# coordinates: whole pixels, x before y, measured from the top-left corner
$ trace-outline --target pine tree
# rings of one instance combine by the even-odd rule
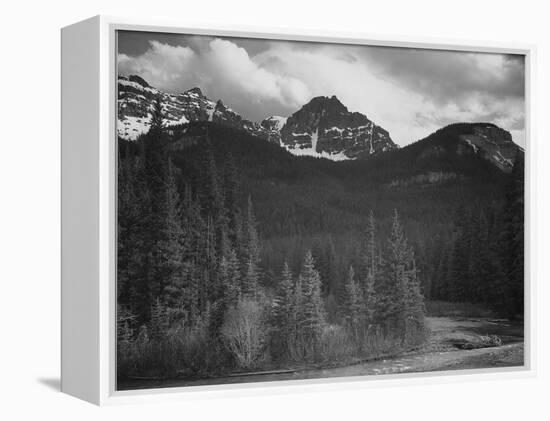
[[[293,292],[291,316],[292,334],[288,339],[290,350],[294,359],[300,359],[304,357],[304,342],[302,336],[301,322],[304,318],[303,309],[303,301],[304,303],[303,290],[302,277],[298,276],[295,283]]]
[[[217,294],[222,298],[223,298],[227,306],[235,306],[241,293],[240,286],[240,274],[239,263],[235,252],[232,248],[229,252],[227,257],[222,257],[219,266],[219,274],[218,278],[220,283],[220,287],[221,291]]]
[[[384,263],[384,278],[387,287],[384,292],[385,316],[388,324],[402,334],[404,339],[407,330],[408,322],[412,320],[418,323],[423,323],[424,307],[423,297],[420,292],[413,252],[407,242],[397,211],[395,209],[392,221],[392,226],[387,248],[386,257]]]
[[[355,279],[355,273],[353,267],[350,265],[345,284],[345,291],[343,307],[343,314],[346,325],[355,332],[362,326],[365,320],[366,314],[362,291]]]
[[[164,128],[164,122],[161,98],[160,94],[155,99],[153,103],[153,110],[151,118],[149,133],[152,134],[159,135],[159,133],[154,133],[157,131],[162,131]]]
[[[338,283],[336,271],[335,252],[334,244],[331,235],[326,238],[317,238],[312,249],[312,254],[316,263],[316,267],[321,277],[322,286],[321,290],[324,297],[325,296],[335,292]]]
[[[364,281],[369,275],[374,276],[378,270],[378,263],[376,245],[376,223],[374,213],[370,211],[363,241],[362,254],[362,271],[361,275]]]
[[[249,299],[253,299],[257,298],[258,290],[258,272],[257,267],[253,261],[249,259],[247,264],[243,278],[242,285],[242,291],[243,295]]]
[[[405,312],[407,320],[415,322],[417,327],[420,327],[424,325],[425,308],[424,302],[424,298],[421,291],[420,282],[418,278],[418,273],[413,255],[411,266],[407,272],[407,281],[405,297]]]
[[[377,293],[376,288],[376,279],[375,275],[371,273],[367,275],[367,280],[365,285],[365,289],[363,293],[364,308],[365,314],[365,319],[369,326],[377,322],[377,316],[380,311],[380,304]]]
[[[257,224],[253,209],[252,198],[248,196],[247,206],[247,210],[245,228],[245,240],[246,262],[251,261],[256,265],[260,262],[260,245],[259,238],[257,230]]]
[[[260,249],[259,237],[257,231],[256,225],[257,225],[253,211],[252,202],[249,195],[248,199],[246,225],[245,223],[245,235],[244,242],[241,253],[242,253],[241,261],[242,269],[242,290],[243,294],[252,297],[256,297],[258,290],[258,284],[260,273],[259,271]]]
[[[273,305],[272,325],[274,330],[275,344],[275,351],[279,354],[275,357],[281,357],[281,354],[287,354],[290,350],[291,343],[295,335],[296,328],[295,321],[293,316],[295,295],[293,275],[286,261],[284,264]]]
[[[377,284],[383,284],[383,280],[380,273],[381,265],[381,256],[377,249],[376,236],[376,222],[373,211],[370,211],[361,249],[361,267],[359,283],[363,296],[365,316],[364,317],[369,324],[379,323],[378,316],[384,309],[382,308],[383,304],[377,295]]]
[[[213,246],[218,256],[225,255],[229,247],[227,229],[227,219],[224,206],[223,191],[218,172],[216,163],[209,138],[206,138],[202,145],[202,162],[198,169],[197,188],[200,201],[203,218],[211,222]]]
[[[315,266],[311,251],[307,250],[300,275],[302,307],[300,314],[299,327],[300,333],[307,348],[306,353],[317,352],[325,321],[325,312],[323,302],[321,298],[321,281],[320,276]]]
[[[215,294],[216,288],[216,282],[218,258],[216,250],[216,239],[214,222],[212,216],[207,216],[200,241],[199,262],[199,266],[202,272],[200,283],[200,292],[199,294],[200,308],[203,312],[208,304],[214,302],[216,298]]]
[[[288,318],[292,310],[292,304],[294,283],[292,271],[290,269],[286,260],[284,263],[283,269],[275,298],[273,303],[274,309],[274,315],[278,325],[287,328],[288,326]]]

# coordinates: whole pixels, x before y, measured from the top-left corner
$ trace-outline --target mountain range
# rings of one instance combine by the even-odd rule
[[[167,93],[151,86],[142,78],[136,75],[118,77],[118,121],[117,130],[119,138],[126,140],[134,140],[148,131],[153,103],[157,97],[161,100],[165,118],[165,124],[170,130],[191,122],[209,122],[244,131],[253,136],[276,144],[294,155],[324,158],[334,161],[363,160],[399,149],[390,136],[389,132],[369,119],[364,114],[349,111],[336,96],[316,96],[289,117],[271,116],[260,122],[255,122],[245,119],[221,100],[214,101],[206,97],[198,86],[182,93]],[[523,150],[514,142],[509,132],[493,124],[487,123],[462,124],[460,132],[454,133],[457,141],[455,152],[459,154],[476,154],[505,172],[510,172],[516,155]],[[425,149],[424,153],[434,156],[444,155],[442,145]]]

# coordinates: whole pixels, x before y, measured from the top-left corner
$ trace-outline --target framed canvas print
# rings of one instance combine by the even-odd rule
[[[196,28],[98,17],[62,29],[62,185],[63,189],[62,336],[62,391],[98,403],[181,394],[192,391],[235,391],[256,385],[282,387],[383,378],[401,382],[417,376],[523,372],[531,371],[529,279],[528,275],[530,47],[420,43],[414,40],[364,39],[342,35],[261,33],[223,28]]]

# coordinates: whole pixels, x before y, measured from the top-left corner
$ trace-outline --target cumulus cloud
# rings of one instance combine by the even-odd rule
[[[281,113],[292,113],[311,98],[311,93],[307,85],[299,79],[287,75],[275,73],[259,66],[251,58],[245,49],[230,41],[217,38],[205,40],[194,36],[187,46],[174,46],[150,40],[150,48],[143,54],[133,57],[123,53],[118,56],[119,74],[138,74],[155,87],[174,92],[179,92],[198,85],[209,96],[215,99],[222,98],[226,102],[249,118],[256,120],[266,118],[265,110],[272,110]]]
[[[140,75],[152,85],[173,92],[183,91],[198,85],[212,100],[220,98],[247,118],[257,121],[271,115],[289,116],[316,95],[335,95],[352,111],[362,112],[375,122],[388,130],[397,143],[404,145],[424,137],[444,125],[459,121],[478,121],[491,122],[511,131],[516,141],[524,145],[524,62],[521,56],[379,47],[373,47],[281,41],[252,40],[179,35],[179,40],[170,43],[151,40],[141,54],[119,53],[119,73]]]

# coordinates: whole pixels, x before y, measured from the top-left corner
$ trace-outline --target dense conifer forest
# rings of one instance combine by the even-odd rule
[[[511,174],[504,173],[476,155],[455,153],[458,135],[468,128],[463,125],[450,126],[417,143],[367,160],[334,162],[322,159],[293,156],[279,146],[234,129],[206,122],[197,122],[170,128],[163,127],[162,107],[157,100],[149,132],[132,142],[119,139],[118,180],[117,289],[117,378],[212,377],[237,372],[348,363],[393,354],[422,345],[431,334],[425,322],[426,304],[432,301],[479,304],[501,317],[521,318],[523,314],[523,155],[518,155]]]

